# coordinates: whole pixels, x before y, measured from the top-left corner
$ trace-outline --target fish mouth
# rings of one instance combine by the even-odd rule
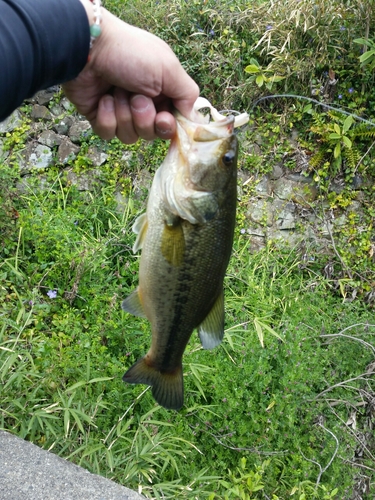
[[[199,97],[195,103],[189,117],[184,117],[177,111],[175,115],[177,121],[192,139],[197,142],[206,142],[218,140],[229,137],[233,134],[235,129],[248,123],[250,116],[246,113],[233,112],[229,110],[225,110],[221,112],[214,108],[206,98]],[[209,112],[205,114],[201,111],[209,109]]]
[[[208,124],[211,126],[225,126],[234,121],[234,128],[240,127],[248,123],[249,119],[248,113],[241,113],[237,111],[229,110],[225,110],[219,111],[211,105],[211,103],[206,99],[202,97],[198,97],[193,106],[193,109],[189,118],[192,122],[203,124]],[[201,109],[209,109],[209,114],[202,114]]]

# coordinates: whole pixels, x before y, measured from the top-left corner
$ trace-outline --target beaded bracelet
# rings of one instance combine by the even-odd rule
[[[100,26],[101,20],[102,22],[101,7],[101,1],[99,0],[89,0],[93,3],[94,17],[94,24],[90,26],[90,49],[91,49],[96,39],[101,35],[102,31]]]

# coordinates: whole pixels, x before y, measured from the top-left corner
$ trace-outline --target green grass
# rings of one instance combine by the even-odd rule
[[[149,346],[150,325],[121,311],[120,302],[137,284],[138,257],[130,253],[134,237],[130,229],[141,203],[131,200],[126,211],[118,214],[109,187],[104,197],[94,193],[89,200],[57,176],[48,191],[29,193],[12,201],[20,216],[16,223],[8,229],[8,251],[0,265],[1,284],[0,327],[0,426],[95,472],[156,498],[235,498],[250,491],[259,499],[263,491],[270,497],[287,498],[293,489],[313,499],[315,482],[319,479],[318,499],[338,486],[340,499],[349,494],[358,472],[350,463],[365,428],[367,406],[362,404],[374,389],[373,379],[365,370],[373,358],[375,328],[372,324],[373,314],[358,302],[348,303],[332,293],[330,283],[301,267],[301,256],[296,249],[283,251],[271,245],[256,255],[249,254],[246,236],[238,233],[225,283],[226,307],[226,336],[223,345],[211,352],[202,350],[195,333],[184,356],[186,395],[184,408],[177,414],[156,406],[147,387],[126,385],[120,380],[124,372]],[[345,425],[354,408],[358,426],[355,432]],[[362,464],[370,468],[373,446],[369,443]],[[350,339],[337,335],[346,328]],[[246,467],[239,466],[241,457],[246,457]],[[57,292],[54,299],[47,295],[51,290]],[[234,489],[228,493],[228,480]]]

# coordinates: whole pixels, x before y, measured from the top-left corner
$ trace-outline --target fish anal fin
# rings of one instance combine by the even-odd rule
[[[185,242],[184,235],[180,218],[172,224],[165,223],[162,235],[161,242],[161,250],[162,254],[165,258],[169,264],[176,267],[181,266],[183,262],[185,249]]]
[[[145,213],[138,216],[132,228],[133,232],[137,234],[137,237],[135,242],[133,246],[133,253],[135,253],[142,248],[144,239],[147,232],[148,223],[147,218],[147,214]]]
[[[140,296],[139,288],[138,288],[133,292],[122,302],[121,306],[123,310],[135,316],[142,317],[146,317],[141,301]]]
[[[210,312],[199,326],[198,331],[201,342],[204,349],[211,349],[215,347],[220,344],[223,338],[224,334],[224,300],[223,291],[221,291],[212,308]]]
[[[178,410],[183,406],[184,396],[184,392],[182,368],[181,364],[177,369],[170,373],[160,371],[155,368],[146,362],[147,356],[139,360],[127,371],[123,377],[123,381],[132,384],[144,384],[152,386],[152,394],[157,403],[167,409]]]

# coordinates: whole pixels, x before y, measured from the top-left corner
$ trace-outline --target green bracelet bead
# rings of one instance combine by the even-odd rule
[[[90,26],[90,33],[93,38],[95,38],[99,37],[102,31],[100,26],[98,25],[100,24],[92,24],[94,25]]]

